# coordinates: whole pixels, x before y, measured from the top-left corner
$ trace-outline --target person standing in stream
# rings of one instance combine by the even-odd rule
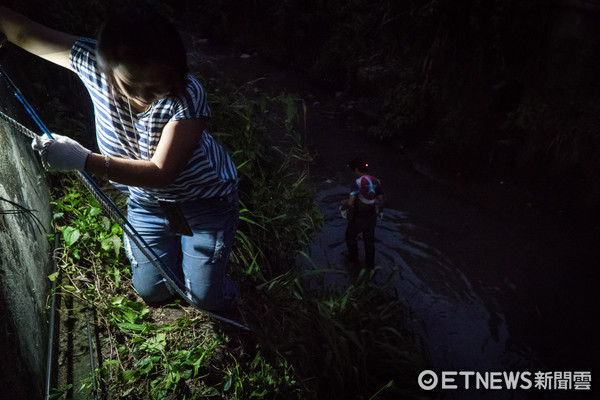
[[[222,311],[234,308],[240,298],[237,283],[226,275],[226,268],[238,221],[238,179],[236,167],[226,152],[205,129],[207,119],[211,116],[206,94],[201,84],[188,72],[186,52],[180,34],[169,21],[145,6],[122,8],[104,23],[97,39],[82,38],[48,28],[0,5],[0,32],[4,33],[10,42],[40,57],[70,70],[78,76],[88,90],[94,107],[97,143],[100,153],[94,153],[66,136],[54,135],[54,140],[39,138],[32,143],[33,148],[39,151],[46,168],[56,171],[85,171],[106,178],[128,196],[128,221],[162,260],[169,273],[183,281],[188,297],[203,310]],[[134,288],[146,302],[160,304],[171,299],[174,295],[160,274],[133,241],[125,237],[125,247],[131,263]]]
[[[341,207],[342,212],[346,214],[348,221],[348,225],[345,234],[345,240],[348,251],[348,261],[354,264],[358,262],[358,244],[357,237],[361,232],[364,243],[366,268],[372,270],[375,265],[375,229],[378,219],[383,218],[383,211],[385,204],[381,183],[377,178],[368,174],[368,163],[361,159],[357,158],[350,161],[348,165],[353,174],[355,179],[352,184],[349,196],[345,203]]]

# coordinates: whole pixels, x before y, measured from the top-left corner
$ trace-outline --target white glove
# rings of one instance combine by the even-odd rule
[[[384,213],[383,212],[379,212],[378,214],[377,212],[377,219],[381,221],[383,219],[384,215]]]
[[[68,137],[60,135],[53,134],[53,140],[47,138],[42,136],[37,136],[32,142],[32,148],[40,153],[43,166],[47,169],[53,171],[69,171],[76,170],[80,171],[84,170],[85,165],[87,158],[92,151],[84,147],[76,141]]]
[[[345,210],[342,209],[342,206],[339,206],[339,210],[342,217],[342,218],[347,219],[347,215],[348,211],[347,209]]]

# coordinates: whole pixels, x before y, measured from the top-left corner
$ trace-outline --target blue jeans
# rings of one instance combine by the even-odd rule
[[[202,199],[178,204],[193,232],[193,236],[180,236],[170,231],[167,221],[159,205],[141,205],[130,199],[128,203],[128,220],[155,253],[163,262],[169,275],[176,277],[177,281],[184,282],[186,295],[201,309],[216,311],[231,309],[237,304],[239,293],[236,283],[226,276],[226,266],[232,246],[238,222],[238,200],[237,191],[227,196],[213,199]],[[148,302],[162,302],[173,297],[175,293],[171,291],[158,271],[132,240],[125,236],[125,248],[131,263],[133,275],[133,285],[141,297]]]

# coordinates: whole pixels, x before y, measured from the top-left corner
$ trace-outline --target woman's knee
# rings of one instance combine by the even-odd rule
[[[169,299],[174,296],[168,289],[163,279],[148,279],[148,277],[136,277],[134,274],[133,281],[133,285],[136,291],[145,302],[152,303],[162,302]]]

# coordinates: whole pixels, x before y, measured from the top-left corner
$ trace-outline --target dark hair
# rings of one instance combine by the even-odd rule
[[[357,169],[361,172],[365,173],[368,172],[368,162],[360,158],[355,158],[351,160],[350,160],[347,165],[351,170]]]
[[[105,73],[110,84],[115,85],[113,70],[120,65],[131,67],[138,71],[148,67],[155,68],[161,80],[171,88],[172,94],[179,94],[185,90],[188,71],[186,51],[183,42],[179,33],[170,21],[155,12],[149,6],[128,6],[120,9],[107,20],[102,27],[98,36],[97,53],[100,69]]]

